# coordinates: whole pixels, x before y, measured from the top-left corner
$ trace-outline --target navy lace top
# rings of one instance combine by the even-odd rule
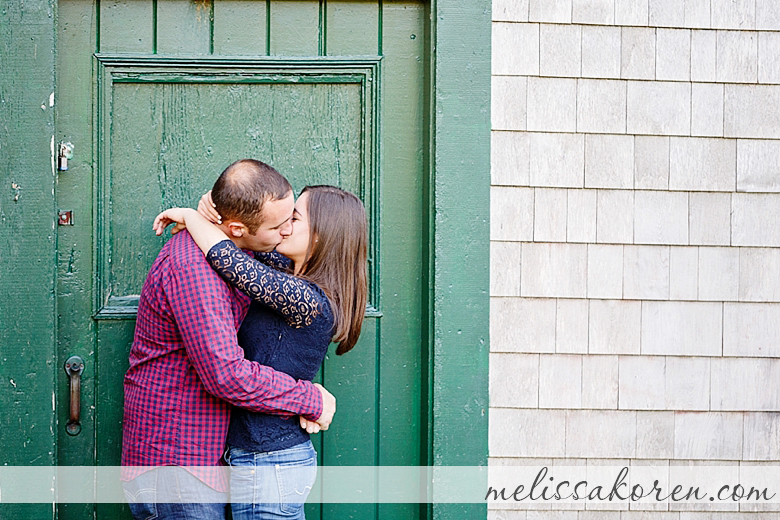
[[[214,245],[206,256],[212,267],[228,282],[252,298],[252,303],[238,333],[238,343],[244,350],[246,358],[286,373],[297,379],[312,380],[321,366],[331,339],[334,321],[329,301],[322,290],[317,285],[285,272],[290,260],[277,253],[256,253],[256,259],[249,256],[231,241],[227,239]],[[251,412],[237,407],[232,410],[227,442],[231,446],[258,452],[265,452],[286,449],[309,440],[309,434],[300,427],[298,417],[284,418],[273,415]]]

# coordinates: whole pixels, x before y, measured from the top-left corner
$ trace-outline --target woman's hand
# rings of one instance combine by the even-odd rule
[[[300,424],[301,427],[306,430],[309,434],[313,434],[318,433],[321,429],[319,424],[313,421],[306,420],[303,416],[299,416]]]
[[[210,190],[200,198],[198,205],[198,212],[204,217],[212,223],[221,224],[222,222],[222,216],[216,211],[215,206],[211,197],[211,190]]]
[[[172,235],[186,228],[186,213],[195,211],[189,208],[171,208],[160,213],[155,219],[153,225],[153,229],[158,236],[162,235],[165,228],[171,224],[176,224],[171,231]]]

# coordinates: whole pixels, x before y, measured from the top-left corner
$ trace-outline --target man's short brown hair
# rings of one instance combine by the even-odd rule
[[[250,234],[255,234],[263,219],[262,209],[265,202],[283,199],[293,191],[289,182],[271,166],[258,160],[250,159],[243,159],[233,163],[224,170],[215,183],[212,189],[212,199],[223,221],[233,220],[243,223],[248,229]]]

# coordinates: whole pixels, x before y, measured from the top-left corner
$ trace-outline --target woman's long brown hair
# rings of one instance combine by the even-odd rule
[[[308,213],[310,232],[307,256],[299,275],[316,284],[324,291],[330,302],[334,317],[334,332],[332,341],[339,343],[335,354],[341,355],[353,348],[359,337],[365,313],[367,296],[367,220],[365,208],[360,200],[353,194],[334,186],[307,186],[300,194],[308,193]]]

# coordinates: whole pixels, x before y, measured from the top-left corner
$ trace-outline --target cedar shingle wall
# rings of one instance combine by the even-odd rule
[[[593,463],[666,464],[676,461],[718,461],[724,464],[780,460],[780,0],[493,0],[492,109],[490,452],[492,465],[520,462],[568,465]],[[692,520],[706,517],[686,512],[628,512],[626,504],[615,504],[614,512],[502,510],[508,505],[491,506],[491,519],[635,519]],[[730,519],[739,506],[728,503],[706,520]]]

